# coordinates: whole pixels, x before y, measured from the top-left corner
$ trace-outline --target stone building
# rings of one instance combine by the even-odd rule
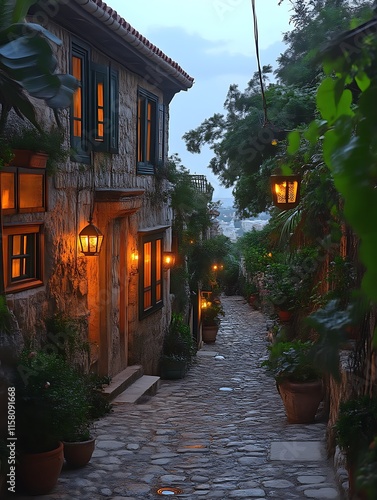
[[[84,338],[90,341],[90,367],[99,373],[113,376],[131,364],[142,364],[145,374],[156,374],[164,331],[171,318],[171,302],[169,292],[169,272],[163,268],[163,252],[171,249],[171,212],[166,194],[169,185],[163,175],[163,167],[168,155],[169,105],[175,94],[190,89],[194,81],[182,68],[138,32],[101,0],[63,0],[52,3],[38,3],[29,19],[42,24],[63,42],[56,52],[60,73],[72,73],[81,83],[71,107],[60,112],[60,121],[65,131],[65,146],[71,150],[70,158],[49,175],[44,169],[22,164],[6,170],[18,193],[13,204],[3,205],[4,225],[4,263],[7,301],[16,318],[24,339],[32,338],[39,342],[46,333],[46,319],[58,312],[76,321]],[[80,251],[79,234],[90,220],[103,234],[103,245],[97,256],[86,256]],[[40,122],[47,131],[53,124],[53,112],[47,107],[40,110]],[[27,187],[33,190],[33,197]]]

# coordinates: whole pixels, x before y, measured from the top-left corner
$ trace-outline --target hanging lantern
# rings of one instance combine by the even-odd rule
[[[95,256],[99,254],[103,240],[103,235],[101,231],[93,224],[91,218],[88,225],[83,228],[79,234],[80,247],[82,252],[87,256]]]
[[[164,270],[168,270],[174,266],[175,262],[175,255],[173,252],[169,252],[165,251],[167,252],[163,252],[163,268]]]
[[[293,208],[297,206],[299,202],[300,196],[300,192],[299,191],[301,179],[300,175],[271,175],[270,179],[271,181],[271,189],[273,201],[273,204],[280,209],[285,210]]]

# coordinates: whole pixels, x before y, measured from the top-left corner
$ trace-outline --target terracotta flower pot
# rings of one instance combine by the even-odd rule
[[[292,316],[292,312],[290,311],[284,310],[280,310],[280,309],[277,311],[279,319],[282,322],[288,322],[291,320]]]
[[[219,328],[219,326],[215,325],[211,325],[205,326],[204,324],[202,327],[202,339],[204,343],[213,343],[216,341],[217,335]]]
[[[22,488],[29,494],[34,495],[43,495],[49,493],[55,486],[57,482],[64,462],[63,447],[63,443],[59,443],[59,447],[53,450],[41,453],[34,453],[20,454],[16,472]]]
[[[289,423],[310,423],[314,422],[319,405],[323,397],[323,390],[322,381],[320,380],[309,382],[292,382],[288,380],[285,380],[278,383],[278,389],[284,405],[287,417]]]
[[[24,167],[45,168],[48,158],[48,154],[41,152],[34,152],[29,150],[15,149],[13,151],[14,157],[10,164],[13,166]]]
[[[93,452],[95,448],[95,439],[93,438],[85,441],[71,442],[64,442],[64,457],[68,465],[72,467],[77,468],[85,466],[91,459]]]

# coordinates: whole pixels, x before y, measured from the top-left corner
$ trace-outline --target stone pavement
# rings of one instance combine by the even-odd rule
[[[306,499],[341,499],[332,465],[327,459],[325,449],[325,422],[320,422],[310,425],[295,425],[287,423],[283,407],[274,382],[260,366],[261,358],[266,356],[266,320],[260,312],[254,310],[240,297],[222,297],[225,314],[215,345],[206,345],[198,352],[197,360],[184,380],[162,382],[157,395],[141,404],[116,404],[112,413],[96,424],[97,446],[91,462],[84,468],[76,470],[63,469],[58,485],[51,494],[35,498],[47,500],[94,500],[101,499],[128,500],[161,498],[157,490],[165,487],[163,496],[175,496],[188,499],[279,499],[283,500]]]

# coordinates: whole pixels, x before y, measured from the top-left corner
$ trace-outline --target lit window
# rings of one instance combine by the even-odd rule
[[[79,87],[74,94],[71,115],[71,145],[74,152],[74,160],[86,163],[90,162],[90,150],[114,153],[118,152],[119,109],[118,98],[119,91],[118,86],[118,73],[112,68],[93,63],[90,59],[90,47],[75,41],[72,45],[72,54],[71,71],[80,83]]]
[[[139,89],[138,95],[137,118],[137,174],[154,174],[159,162],[163,162],[164,121],[164,108],[163,104],[158,104],[158,97],[144,90]]]
[[[144,236],[142,243],[142,264],[140,276],[141,284],[140,311],[140,316],[144,317],[150,313],[161,308],[163,304],[162,300],[163,296],[162,281],[162,236],[159,232],[159,234]]]
[[[43,254],[42,245],[43,244],[42,237],[41,225],[8,226],[4,226],[4,270],[5,288],[7,292],[13,292],[41,285],[43,284],[42,267]]]
[[[8,167],[1,170],[1,194],[2,208],[5,214],[33,212],[42,212],[46,210],[46,185],[45,170],[41,169],[14,167]]]

